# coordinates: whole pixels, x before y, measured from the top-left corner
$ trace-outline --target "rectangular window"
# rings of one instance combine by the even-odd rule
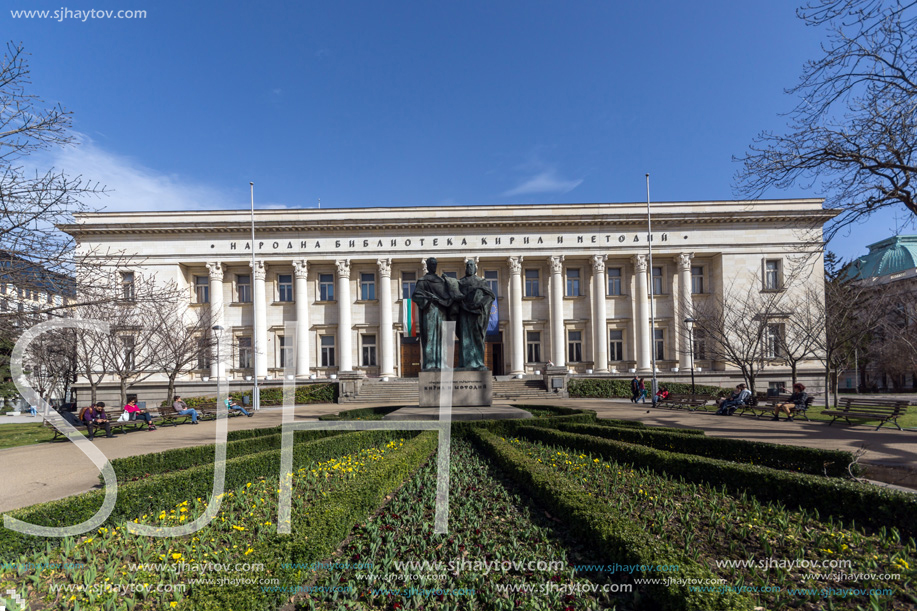
[[[252,337],[238,337],[238,350],[239,359],[238,366],[242,369],[251,369],[253,360]]]
[[[366,367],[376,366],[377,362],[376,355],[376,335],[362,335],[362,365]]]
[[[569,297],[575,297],[580,295],[580,269],[567,269],[567,290],[566,295]]]
[[[133,301],[135,298],[134,272],[121,272],[121,296],[124,301]]]
[[[623,361],[623,330],[609,330],[609,337],[610,340],[609,345],[609,361]]]
[[[402,299],[410,299],[416,287],[416,273],[412,272],[402,272]]]
[[[707,357],[706,352],[706,336],[705,331],[696,329],[693,332],[693,340],[694,360],[706,360]]]
[[[608,290],[608,296],[618,296],[622,295],[622,268],[607,268]]]
[[[446,271],[441,275],[444,277],[449,277],[455,279],[457,279],[457,272],[453,271]]]
[[[656,329],[654,332],[654,338],[655,358],[657,361],[664,360],[664,330],[660,329]]]
[[[574,331],[572,330],[568,332],[568,361],[573,363],[582,361],[582,331]]]
[[[694,294],[700,294],[704,293],[704,276],[703,272],[704,270],[702,266],[691,266],[691,292]]]
[[[319,274],[319,301],[334,301],[334,281],[333,274]]]
[[[764,288],[767,290],[780,290],[780,260],[765,260],[764,283]]]
[[[777,358],[781,356],[782,325],[778,324],[767,324],[765,331],[765,343],[764,350],[766,358]]]
[[[4,298],[4,299],[0,300],[0,311],[8,311],[9,309],[9,304],[8,299]]]
[[[0,294],[4,294],[3,295],[7,294],[7,284],[5,283],[0,283]]]
[[[205,276],[194,276],[194,282],[195,302],[199,304],[204,304],[209,303],[209,277]]]
[[[375,275],[372,273],[361,273],[361,279],[360,290],[361,300],[366,301],[376,300],[375,291]]]
[[[652,289],[654,295],[659,295],[663,294],[664,290],[664,284],[663,267],[652,267]]]
[[[210,347],[210,343],[207,338],[202,337],[197,340],[197,370],[206,370],[210,368],[211,364]]]
[[[278,297],[280,302],[293,302],[293,278],[291,274],[278,274]]]
[[[237,298],[236,299],[237,303],[250,303],[252,299],[251,275],[236,275]]]
[[[321,363],[322,367],[331,367],[335,366],[335,337],[332,335],[325,335],[320,336],[321,346]]]
[[[527,362],[532,363],[541,363],[541,358],[540,350],[541,346],[541,333],[530,331],[526,333],[527,351]]]
[[[135,339],[131,336],[122,336],[121,339],[122,347],[123,369],[125,371],[133,371],[135,367]]]
[[[525,297],[536,297],[540,296],[540,290],[539,286],[540,274],[538,269],[526,269],[524,273],[525,275]]]
[[[493,291],[494,295],[499,296],[498,287],[498,272],[495,270],[484,270],[484,279],[491,291]]]
[[[279,367],[283,368],[287,366],[287,364],[292,362],[293,356],[292,352],[293,348],[292,343],[292,338],[288,338],[284,336],[278,336],[279,352]]]
[[[53,295],[49,292],[46,296],[46,301],[48,304],[52,304],[53,302]]]

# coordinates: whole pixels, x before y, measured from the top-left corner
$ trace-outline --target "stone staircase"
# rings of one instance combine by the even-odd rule
[[[493,383],[493,396],[494,400],[514,400],[537,399],[545,399],[549,397],[544,381],[541,379],[524,379],[522,380],[498,380]]]
[[[377,380],[363,382],[358,397],[354,398],[353,402],[390,403],[402,403],[406,405],[415,405],[419,404],[418,381],[417,377],[412,379],[402,379],[385,382]]]

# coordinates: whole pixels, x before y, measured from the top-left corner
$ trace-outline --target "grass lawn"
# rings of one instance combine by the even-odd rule
[[[917,407],[910,406],[906,414],[898,418],[897,422],[903,428],[917,428]],[[828,415],[822,415],[822,411],[829,408],[818,405],[813,405],[808,409],[807,414],[810,420],[817,421],[831,422],[834,416]],[[870,426],[874,429],[880,423],[876,420],[858,420],[851,418],[851,422],[855,425],[860,424],[864,424]],[[846,427],[850,426],[843,419],[839,419],[833,426],[839,426]],[[883,428],[897,431],[897,428],[891,423],[884,423]]]
[[[33,423],[18,423],[4,424],[0,423],[0,449],[8,448],[50,441],[54,438],[54,434],[52,430],[43,426],[40,421]]]

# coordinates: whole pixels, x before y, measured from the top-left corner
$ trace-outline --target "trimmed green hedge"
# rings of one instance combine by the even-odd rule
[[[585,378],[571,380],[568,386],[568,393],[571,398],[630,398],[632,394],[630,387],[630,380],[616,379],[600,379]],[[731,390],[716,386],[696,385],[696,394],[715,396],[726,396]],[[659,384],[666,387],[672,394],[689,394],[693,391],[690,383],[666,382]]]
[[[501,469],[532,495],[533,499],[555,515],[564,516],[564,521],[596,555],[596,562],[642,565],[678,564],[678,579],[706,580],[719,578],[713,572],[664,540],[648,537],[646,532],[618,513],[609,505],[592,497],[568,481],[568,476],[554,472],[532,460],[521,451],[484,430],[471,430],[471,439],[498,464]],[[727,611],[753,609],[755,605],[751,600],[734,592],[691,592],[688,585],[656,583],[645,586],[661,609],[684,611]],[[644,577],[653,578],[659,574],[643,573]]]
[[[336,400],[337,385],[323,382],[296,386],[295,401],[296,405],[315,403],[332,403]],[[269,388],[259,388],[260,406],[278,406],[283,404],[283,391],[281,387],[273,387]],[[181,396],[190,409],[205,404],[217,403],[217,396],[190,397]],[[230,393],[229,397],[242,404],[244,396],[251,399],[252,391],[239,391]],[[163,401],[160,405],[165,406],[168,401]]]
[[[139,455],[111,460],[119,483],[133,480],[156,474],[181,470],[214,462],[215,444],[172,449],[157,453]],[[228,442],[226,449],[226,458],[229,459],[281,448],[282,434],[276,434],[259,436]],[[301,443],[341,434],[344,431],[320,430],[303,430],[294,432],[294,443]],[[100,472],[100,482],[105,483]]]
[[[917,495],[903,493],[846,480],[778,470],[762,466],[733,463],[710,458],[680,454],[598,437],[583,435],[537,427],[518,427],[516,433],[528,439],[548,444],[563,446],[639,467],[644,467],[673,478],[682,477],[686,480],[724,487],[734,492],[744,491],[762,500],[778,502],[791,507],[798,506],[817,510],[822,516],[832,515],[845,521],[855,520],[857,524],[878,528],[895,526],[905,536],[914,536],[917,532]]]
[[[640,421],[636,421],[616,419],[601,419],[597,418],[595,424],[599,426],[620,428],[621,427],[659,432],[667,432],[701,436],[705,435],[705,431],[701,429],[655,426],[647,425]]]
[[[135,518],[156,508],[172,506],[186,500],[199,497],[209,498],[212,492],[214,465],[206,464],[176,472],[157,475],[138,481],[119,484],[116,504],[105,525]],[[366,447],[393,439],[415,437],[417,432],[380,430],[354,432],[293,445],[293,463],[295,468],[358,451]],[[46,526],[63,526],[75,524],[91,516],[102,506],[105,490],[96,490],[59,500],[14,510],[5,514],[30,523]],[[226,460],[225,490],[232,489],[260,477],[280,477],[280,450],[271,450]],[[41,548],[47,543],[55,544],[59,540],[26,535],[7,529],[0,529],[0,560],[10,560],[21,554]]]
[[[708,437],[648,428],[644,429],[560,423],[557,428],[568,432],[599,437],[637,444],[657,449],[742,463],[756,464],[778,469],[835,477],[848,475],[847,467],[854,461],[853,455],[849,452],[794,446],[789,446],[719,437]]]
[[[285,563],[302,565],[327,558],[337,549],[356,524],[371,516],[390,494],[394,492],[425,463],[437,447],[437,433],[425,432],[407,441],[396,458],[387,457],[385,461],[372,464],[344,489],[332,493],[305,510],[305,520],[300,519],[292,525],[293,533],[289,535],[273,534],[262,540],[253,558],[266,561],[266,571],[262,574],[278,577],[287,590],[281,592],[263,591],[260,586],[234,587],[230,588],[220,585],[195,585],[179,608],[197,611],[222,611],[226,609],[273,609],[282,607],[291,597],[291,591],[314,577],[312,570],[283,568]]]
[[[318,419],[322,421],[356,420],[380,420],[386,415],[400,408],[400,406],[381,406],[379,407],[360,408],[342,411],[337,414],[331,414],[319,416]]]

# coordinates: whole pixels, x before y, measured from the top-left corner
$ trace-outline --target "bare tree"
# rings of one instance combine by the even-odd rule
[[[772,187],[783,189],[793,185],[816,186],[826,195],[826,207],[844,210],[834,223],[829,236],[848,224],[863,220],[879,209],[902,206],[917,216],[917,111],[917,1],[850,0],[812,0],[796,12],[809,25],[828,29],[822,57],[806,63],[798,85],[786,91],[801,98],[799,103],[789,114],[788,132],[784,134],[760,133],[741,161],[744,165],[737,175],[738,192],[747,197],[756,198]]]
[[[695,320],[694,329],[695,336],[700,332],[705,337],[707,358],[729,364],[739,368],[748,387],[753,394],[756,390],[756,379],[762,370],[779,357],[779,345],[774,334],[774,326],[779,326],[787,314],[781,307],[783,292],[746,291],[731,289],[724,295],[723,300],[711,300],[695,303],[692,307],[692,316]]]
[[[914,306],[917,301],[917,289],[911,284],[890,283],[881,286],[885,293],[884,315],[878,321],[877,327],[867,346],[868,356],[874,370],[891,380],[892,386],[897,390],[904,390],[907,375],[914,375],[917,379],[917,311]]]
[[[70,329],[55,329],[38,336],[30,345],[26,356],[25,371],[30,384],[42,399],[47,400],[56,396],[61,399],[65,398],[76,371],[76,355],[75,336]]]
[[[200,368],[209,367],[211,352],[217,340],[211,330],[215,317],[209,307],[193,307],[184,299],[178,298],[162,302],[153,310],[154,348],[152,356],[152,365],[168,377],[168,403],[172,402],[177,378]]]
[[[811,360],[820,359],[820,351],[824,344],[825,324],[825,308],[821,305],[824,295],[813,286],[807,285],[803,293],[789,300],[787,304],[788,315],[785,319],[783,330],[777,337],[781,359],[790,367],[792,382],[795,386],[798,379],[798,368],[800,363]]]

